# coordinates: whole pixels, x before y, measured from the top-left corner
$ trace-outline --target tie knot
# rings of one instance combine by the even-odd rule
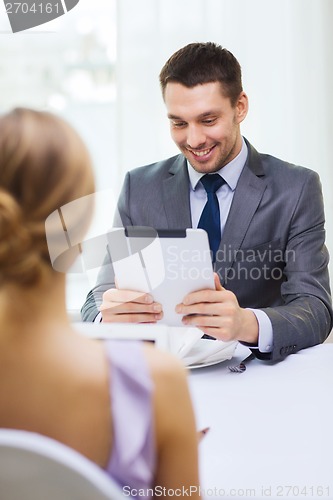
[[[200,180],[205,189],[207,193],[215,193],[222,185],[224,183],[224,179],[218,174],[205,174]]]

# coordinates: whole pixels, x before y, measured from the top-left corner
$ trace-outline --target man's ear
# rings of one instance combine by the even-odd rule
[[[245,118],[247,115],[249,106],[248,99],[246,93],[242,91],[239,96],[236,105],[236,117],[237,123],[241,123]]]

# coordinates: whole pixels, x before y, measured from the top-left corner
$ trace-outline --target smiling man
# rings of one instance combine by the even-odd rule
[[[290,164],[268,155],[258,153],[241,134],[240,125],[247,115],[248,99],[242,87],[241,68],[235,57],[227,50],[213,43],[192,43],[172,55],[161,70],[160,83],[170,125],[171,135],[181,153],[175,157],[133,170],[127,174],[119,200],[115,226],[148,226],[158,229],[179,229],[200,227],[207,230],[215,269],[215,290],[203,290],[187,295],[175,310],[182,316],[184,325],[198,326],[203,333],[222,340],[238,340],[250,346],[256,356],[262,359],[280,360],[289,354],[324,341],[332,328],[332,312],[327,265],[329,257],[325,246],[324,211],[319,176],[311,170]],[[107,256],[96,286],[89,294],[82,310],[84,321],[125,322],[158,322],[164,312],[150,295],[116,289],[109,256]]]

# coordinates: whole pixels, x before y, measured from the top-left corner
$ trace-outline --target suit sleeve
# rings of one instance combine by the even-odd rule
[[[106,248],[106,252],[104,260],[98,274],[96,284],[92,290],[88,294],[86,300],[81,309],[81,316],[83,321],[93,322],[99,312],[99,308],[102,303],[103,293],[109,289],[115,287],[114,273],[108,248]],[[132,225],[128,207],[130,179],[129,173],[127,173],[124,182],[119,198],[116,211],[113,222],[113,227],[119,227]]]
[[[269,354],[256,353],[258,357],[277,361],[294,352],[323,342],[331,332],[333,318],[328,271],[329,254],[325,245],[324,212],[322,193],[319,177],[315,172],[311,172],[306,178],[290,222],[289,234],[285,256],[284,282],[281,287],[281,293],[284,304],[280,306],[262,309],[268,316],[272,323],[274,344],[273,351]]]

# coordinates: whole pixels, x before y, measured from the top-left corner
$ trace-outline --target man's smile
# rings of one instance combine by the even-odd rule
[[[194,150],[190,148],[186,148],[187,150],[188,151],[194,155],[194,156],[198,158],[202,158],[208,156],[215,147],[214,145],[213,147],[202,150]]]

